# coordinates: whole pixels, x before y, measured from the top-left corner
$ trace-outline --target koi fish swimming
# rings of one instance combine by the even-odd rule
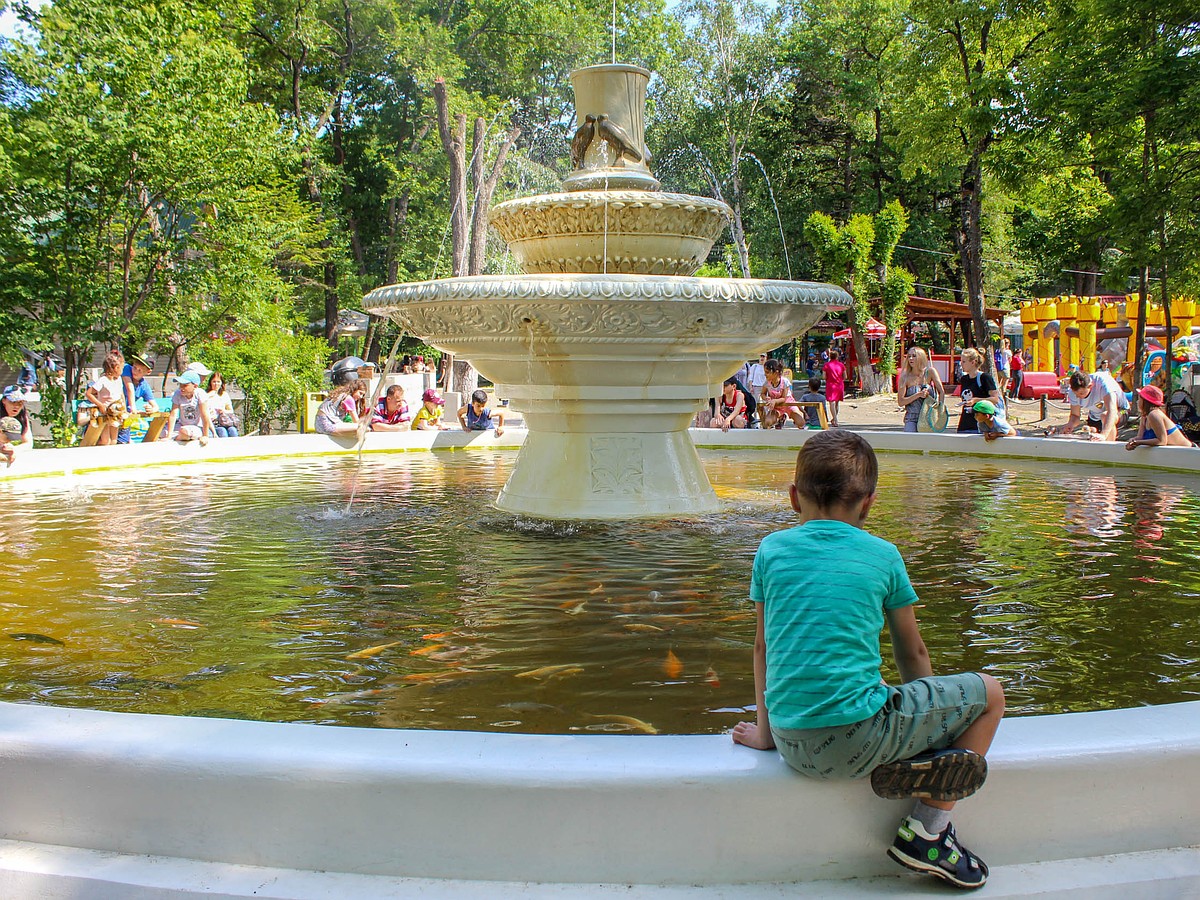
[[[37,633],[10,633],[8,636],[14,640],[43,644],[59,646],[65,646],[64,642],[56,638]]]
[[[584,670],[581,666],[568,664],[546,666],[516,674],[515,678],[530,678],[541,680],[566,677],[582,673]]]
[[[663,670],[667,677],[674,679],[678,678],[682,674],[683,668],[683,664],[673,652],[669,650],[663,665]]]
[[[350,654],[345,657],[347,660],[371,658],[390,648],[401,645],[403,641],[396,641],[363,649]]]
[[[446,645],[441,643],[434,643],[418,649],[411,651],[409,655],[417,657],[425,656],[437,653],[437,651],[445,649]]]
[[[645,734],[658,734],[659,730],[653,725],[635,717],[620,715],[592,715],[591,718],[601,719],[611,723],[625,726],[626,730],[633,731]]]

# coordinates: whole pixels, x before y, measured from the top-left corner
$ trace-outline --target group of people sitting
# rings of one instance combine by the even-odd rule
[[[760,424],[762,429],[779,429],[790,419],[798,428],[822,428],[824,419],[834,426],[838,425],[837,412],[844,395],[844,365],[840,362],[838,350],[829,350],[829,359],[824,368],[825,379],[816,376],[809,378],[807,391],[796,397],[794,393],[792,370],[784,367],[781,361],[760,354],[759,363],[749,363],[736,375],[724,380],[721,395],[711,401],[708,420],[698,419],[697,424],[728,431],[732,428],[752,428]],[[750,380],[749,388],[743,378]]]
[[[383,432],[431,430],[446,430],[450,427],[443,421],[445,401],[435,388],[423,391],[421,404],[413,414],[404,396],[404,388],[398,384],[390,385],[374,406],[368,410],[369,383],[363,379],[356,379],[334,387],[317,412],[314,426],[319,433],[330,435],[356,434],[364,423],[373,431]],[[482,390],[474,390],[469,403],[461,407],[457,414],[460,426],[465,431],[493,431],[497,437],[503,433],[504,411],[487,407],[487,393]]]
[[[85,404],[80,415],[88,418],[86,424],[98,417],[100,432],[96,445],[130,444],[134,432],[144,425],[143,416],[157,416],[159,409],[147,378],[153,371],[153,364],[138,355],[132,355],[127,362],[118,349],[106,354],[100,377],[88,383],[84,396]],[[196,440],[204,445],[210,437],[225,438],[239,436],[240,423],[221,373],[194,364],[176,377],[177,387],[171,397],[171,405],[166,424],[160,433],[181,442]],[[204,376],[208,375],[205,388],[200,387]],[[151,439],[159,437],[157,430]]]

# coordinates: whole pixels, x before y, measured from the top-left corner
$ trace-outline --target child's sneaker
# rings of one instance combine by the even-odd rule
[[[929,835],[918,820],[908,816],[900,825],[897,836],[887,852],[892,859],[909,869],[931,874],[963,889],[974,889],[982,886],[987,882],[988,866],[958,842],[952,823],[941,834]]]
[[[938,801],[956,801],[971,795],[983,785],[987,775],[987,764],[984,757],[970,750],[951,748],[885,764],[878,767],[871,773],[871,785],[877,795],[886,799],[930,799]]]

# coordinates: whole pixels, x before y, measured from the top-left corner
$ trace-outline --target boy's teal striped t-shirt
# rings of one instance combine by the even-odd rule
[[[880,638],[886,609],[900,608],[918,601],[897,547],[848,523],[832,520],[816,520],[763,538],[754,561],[749,599],[763,605],[767,668],[766,701],[772,727],[791,729],[828,727],[860,721],[876,714],[888,695],[881,677]]]

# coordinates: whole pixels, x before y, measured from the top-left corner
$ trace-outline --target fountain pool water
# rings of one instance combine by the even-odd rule
[[[12,495],[6,520],[22,524],[4,539],[8,577],[0,586],[0,699],[112,710],[330,724],[544,733],[719,733],[731,727],[754,699],[750,657],[754,615],[746,599],[753,551],[762,536],[795,521],[782,489],[791,474],[792,453],[704,452],[703,459],[723,508],[710,516],[662,521],[547,523],[495,511],[489,503],[515,463],[512,451],[374,457],[360,470],[354,459],[244,465],[198,476],[171,471],[134,484]],[[1011,460],[976,465],[886,453],[872,529],[901,547],[921,595],[927,640],[939,670],[983,669],[1005,680],[1011,714],[1081,711],[1195,698],[1200,692],[1200,646],[1187,623],[1200,605],[1200,585],[1191,573],[1200,521],[1200,477],[1178,475],[1165,482],[1136,472],[1101,472]],[[90,536],[107,531],[123,535],[130,550],[118,559]],[[358,502],[347,516],[343,500],[357,484]]]

